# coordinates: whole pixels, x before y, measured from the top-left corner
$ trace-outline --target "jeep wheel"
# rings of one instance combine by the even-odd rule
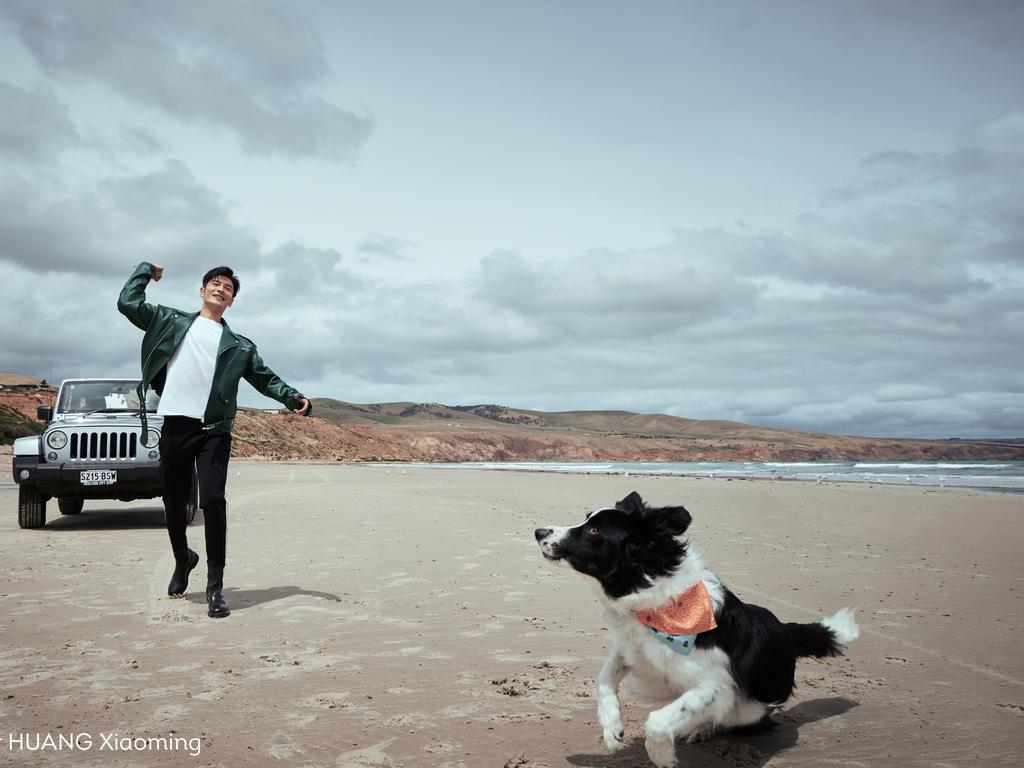
[[[62,515],[77,515],[82,511],[85,499],[72,497],[58,497],[58,503],[59,509]]]
[[[19,501],[18,505],[19,517],[19,526],[24,529],[42,528],[45,524],[45,513],[46,501],[36,486],[24,485],[19,485]]]
[[[188,504],[186,504],[186,525],[191,525],[194,521],[198,507],[198,476],[196,471],[193,471]]]

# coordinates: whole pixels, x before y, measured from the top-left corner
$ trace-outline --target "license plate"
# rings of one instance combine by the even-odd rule
[[[83,485],[106,485],[115,484],[117,480],[117,470],[84,470],[80,472],[80,483]]]

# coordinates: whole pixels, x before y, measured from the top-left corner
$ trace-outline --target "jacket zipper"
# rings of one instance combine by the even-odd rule
[[[143,363],[142,368],[142,379],[139,384],[137,391],[139,397],[141,433],[143,446],[148,436],[148,421],[146,414],[145,394],[146,390],[145,383],[145,372],[149,361],[159,345],[173,329],[173,324],[171,324],[153,347]]]
[[[153,347],[143,364],[142,368],[143,376],[145,376],[145,372],[149,361],[159,345],[173,329],[173,324],[171,324]]]
[[[226,352],[237,347],[239,343],[235,342],[221,350],[219,352],[217,356],[217,362],[215,366],[214,380],[217,380],[216,368],[219,366],[221,358]],[[204,423],[202,429],[207,431],[213,429],[213,425],[205,425]],[[222,390],[218,390],[217,395],[218,399],[222,399]]]

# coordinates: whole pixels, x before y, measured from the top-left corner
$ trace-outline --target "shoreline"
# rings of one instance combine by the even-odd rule
[[[735,475],[729,476],[687,473],[646,472],[642,470],[592,472],[573,470],[549,470],[519,466],[512,468],[468,466],[450,462],[400,461],[364,461],[277,459],[257,457],[232,457],[233,462],[250,462],[264,464],[304,464],[330,466],[377,467],[388,467],[438,470],[536,474],[543,475],[561,475],[601,477],[674,478],[697,480],[727,481],[791,482],[821,485],[835,484],[862,487],[916,489],[924,491],[938,491],[975,492],[999,495],[1024,495],[1024,488],[962,485],[951,483],[936,485],[921,483],[891,483],[833,478],[819,480],[808,478],[786,477],[771,477],[751,475]],[[518,459],[509,464],[520,464]],[[487,462],[495,465],[501,462]]]
[[[512,468],[469,466],[451,462],[397,461],[392,460],[378,461],[317,460],[265,458],[260,456],[240,457],[232,456],[232,464],[244,462],[263,464],[368,467],[389,467],[440,470],[553,475],[626,477],[651,479],[664,478],[679,478],[708,481],[726,481],[791,482],[822,486],[832,484],[861,487],[917,489],[924,491],[950,491],[1013,496],[1024,495],[1024,488],[996,486],[961,485],[948,482],[942,485],[919,483],[893,483],[835,478],[820,479],[793,477],[774,477],[738,474],[729,476],[694,473],[670,473],[638,470],[620,471],[614,470],[598,472],[566,469],[550,470],[520,466]],[[16,487],[11,471],[13,453],[10,446],[0,446],[0,487]],[[508,464],[521,464],[518,459]],[[501,462],[487,462],[494,465]]]
[[[512,473],[520,472],[530,474],[561,474],[579,476],[608,476],[650,478],[683,478],[696,480],[790,482],[807,483],[815,485],[835,484],[887,488],[911,488],[929,491],[974,491],[997,494],[1024,494],[1024,488],[993,486],[958,485],[952,482],[939,485],[920,483],[891,483],[837,478],[817,479],[794,477],[773,477],[739,474],[730,476],[690,473],[672,473],[638,470],[587,471],[567,469],[544,469],[519,466],[512,468],[469,466],[462,466],[452,462],[341,462],[357,466],[417,468],[441,470],[453,470]],[[329,465],[338,462],[322,462]],[[520,464],[517,460],[509,464]],[[487,462],[495,465],[501,462]],[[246,459],[256,461],[263,461],[258,459]]]

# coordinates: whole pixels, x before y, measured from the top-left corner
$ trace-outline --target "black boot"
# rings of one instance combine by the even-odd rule
[[[206,591],[206,596],[208,604],[208,616],[212,618],[222,618],[230,615],[230,610],[223,596],[223,566],[216,566],[208,565],[208,581]]]
[[[168,595],[172,598],[181,597],[187,589],[189,574],[197,565],[199,561],[199,554],[188,548],[173,551],[176,566],[168,586]]]

